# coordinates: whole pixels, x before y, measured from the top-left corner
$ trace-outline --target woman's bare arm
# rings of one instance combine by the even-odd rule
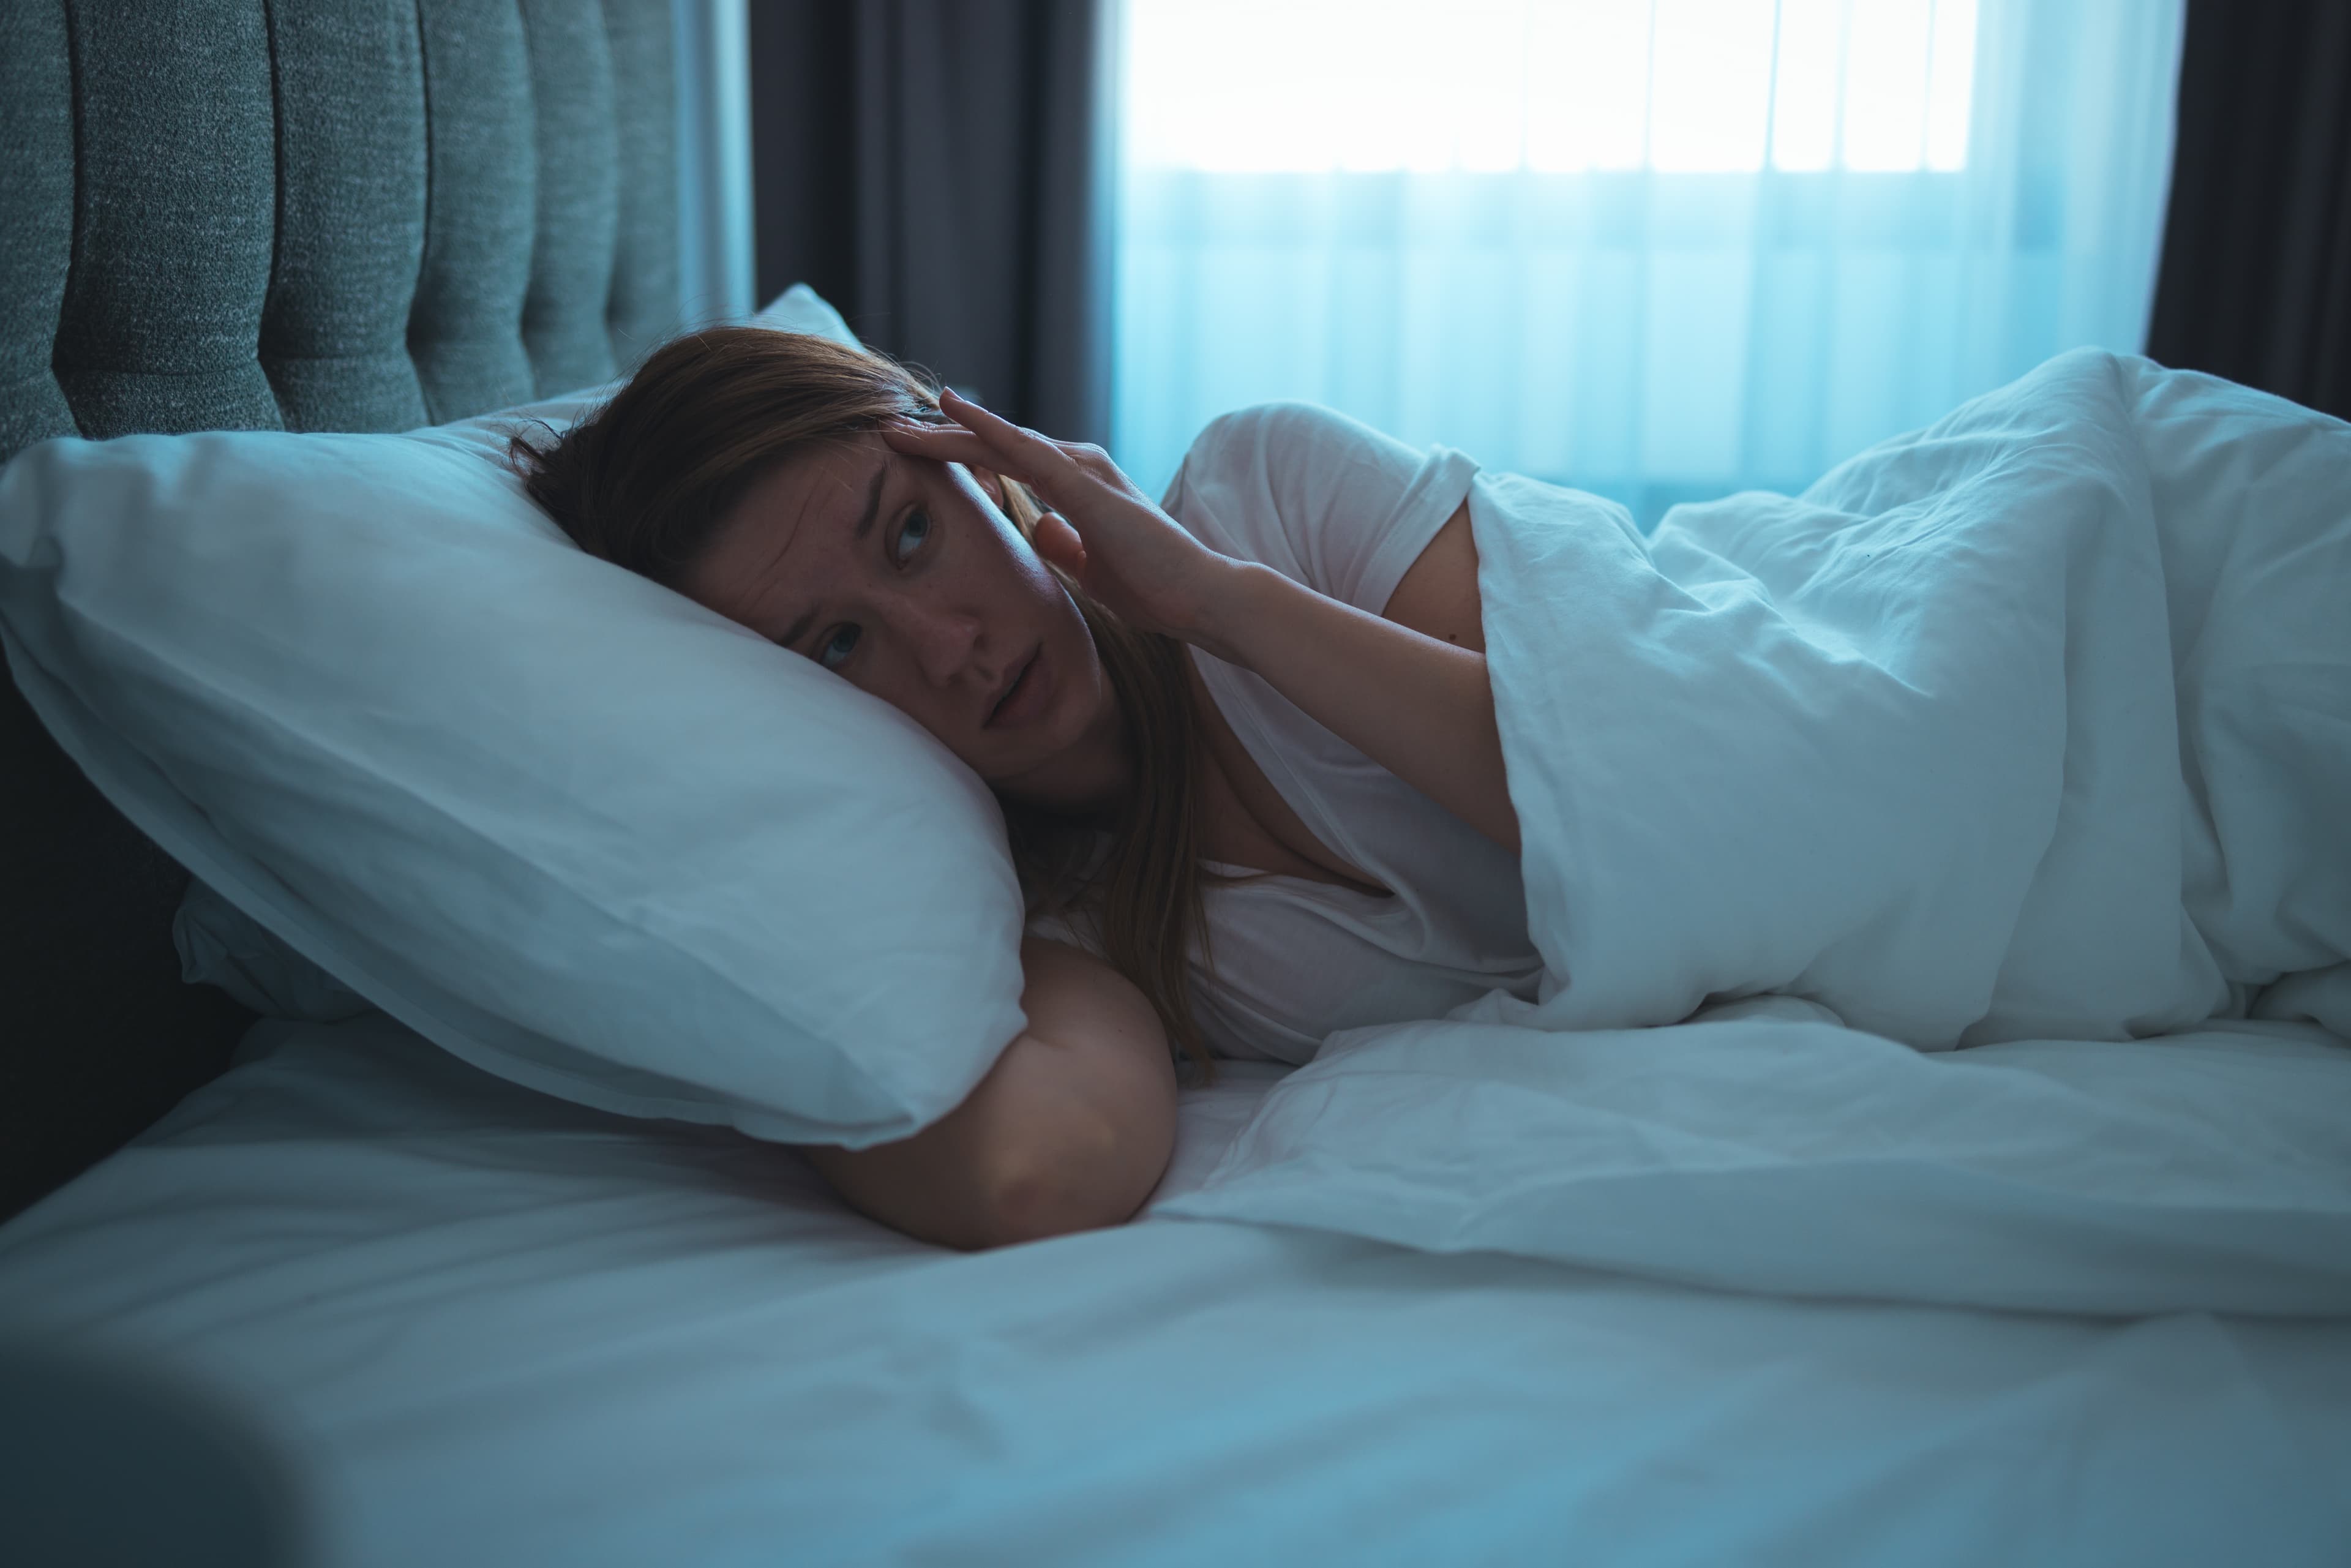
[[[1486,645],[1478,579],[1479,559],[1474,542],[1468,504],[1465,501],[1441,528],[1395,587],[1382,612],[1384,619],[1400,623],[1429,638],[1484,653]]]
[[[1026,983],[1021,1002],[1029,1022],[961,1105],[913,1137],[861,1150],[810,1145],[803,1151],[849,1204],[872,1218],[923,1240],[970,1250],[1119,1224],[1132,1217],[1156,1186],[1173,1152],[1177,1090],[1165,1031],[1143,993],[1109,966],[1071,946],[1032,937],[1021,945]]]
[[[1266,567],[1234,562],[1236,581],[1209,603],[1187,638],[1217,656],[1254,671],[1308,715],[1493,841],[1516,852],[1520,845],[1518,820],[1510,801],[1476,600],[1476,559],[1464,505],[1412,569],[1380,618],[1322,595]]]

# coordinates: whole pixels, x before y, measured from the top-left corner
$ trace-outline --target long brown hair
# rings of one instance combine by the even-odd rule
[[[560,434],[545,426],[515,431],[508,450],[528,494],[587,552],[675,589],[748,486],[776,465],[816,447],[853,440],[894,419],[938,420],[937,388],[917,369],[827,339],[751,327],[719,327],[686,334],[655,350],[610,401]],[[1088,627],[1123,717],[1134,782],[1111,822],[1089,823],[999,795],[1016,868],[1032,913],[1048,912],[1086,926],[1108,962],[1144,992],[1171,1040],[1207,1078],[1214,1071],[1192,1009],[1187,961],[1195,940],[1206,945],[1200,856],[1201,748],[1184,651],[1174,640],[1132,628],[1055,568]],[[1006,515],[1028,537],[1041,513],[1024,486],[1002,478]]]

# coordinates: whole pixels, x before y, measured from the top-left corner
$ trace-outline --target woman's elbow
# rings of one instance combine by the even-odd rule
[[[978,1197],[974,1249],[985,1249],[1118,1226],[1132,1218],[1155,1186],[1170,1153],[1153,1137],[1137,1137],[1131,1128],[1125,1135],[1108,1122],[1087,1117],[1083,1125],[1064,1127],[1049,1144],[1031,1144],[1011,1153],[985,1181]]]

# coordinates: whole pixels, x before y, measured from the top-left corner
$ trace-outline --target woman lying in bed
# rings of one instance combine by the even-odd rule
[[[747,328],[702,331],[655,353],[607,407],[549,447],[516,446],[532,496],[589,551],[677,589],[905,712],[989,783],[1002,803],[1034,919],[1023,949],[1027,1028],[959,1108],[911,1139],[867,1149],[806,1151],[848,1202],[910,1235],[961,1247],[988,1246],[1123,1222],[1148,1197],[1170,1158],[1176,1119],[1175,1052],[1304,1061],[1332,1030],[1437,1015],[1499,987],[1531,989],[1541,969],[1527,931],[1511,806],[1485,662],[1466,461],[1425,455],[1325,410],[1277,404],[1221,418],[1200,435],[1161,508],[1101,453],[1015,426],[891,363],[821,339]]]

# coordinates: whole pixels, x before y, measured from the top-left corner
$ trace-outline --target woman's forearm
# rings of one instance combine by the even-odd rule
[[[862,1213],[920,1239],[967,1249],[1005,1245],[1122,1223],[1146,1199],[1166,1167],[1174,1145],[1176,1090],[1165,1034],[1142,994],[1099,959],[1033,936],[1021,945],[1027,979],[1021,1002],[1030,1022],[960,1105],[908,1139],[856,1150],[815,1145],[802,1150],[841,1197]]]
[[[1509,794],[1487,661],[1482,653],[1444,642],[1332,600],[1260,565],[1234,561],[1230,577],[1186,636],[1207,652],[1255,673],[1306,714],[1485,835],[1514,852],[1520,848],[1519,824]]]
[[[912,1138],[862,1150],[811,1146],[803,1151],[852,1207],[916,1239],[962,1249],[985,1249],[1120,1223],[1146,1197],[1165,1166],[1166,1152],[1152,1137],[1138,1137],[1089,1090],[1104,1064],[1099,1049],[1025,1032],[1011,1041],[993,1070],[963,1104]]]

